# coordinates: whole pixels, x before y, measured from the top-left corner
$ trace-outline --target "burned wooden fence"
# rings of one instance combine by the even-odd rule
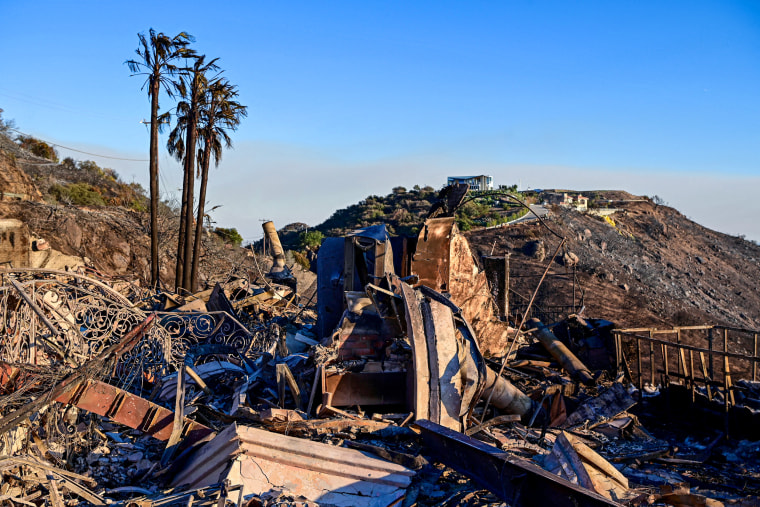
[[[676,327],[670,329],[638,328],[613,330],[618,374],[625,374],[642,392],[659,387],[667,389],[674,386],[687,390],[692,404],[705,397],[710,404],[722,403],[726,417],[733,406],[741,405],[745,387],[738,385],[747,381],[756,382],[758,375],[758,337],[760,331],[721,326],[703,325]]]

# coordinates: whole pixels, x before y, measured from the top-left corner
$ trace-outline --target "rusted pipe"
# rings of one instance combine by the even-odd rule
[[[486,368],[486,386],[483,394],[490,399],[492,404],[498,409],[509,414],[516,414],[523,416],[529,413],[532,407],[532,400],[508,381],[508,380],[500,376],[490,368]]]
[[[265,234],[270,243],[274,264],[271,271],[274,272],[279,272],[283,271],[286,265],[286,260],[284,251],[274,224],[271,220],[267,222],[264,222],[262,226]]]
[[[549,328],[545,326],[536,318],[531,318],[526,325],[530,329],[538,329],[535,335],[544,347],[560,365],[564,369],[575,379],[587,385],[593,385],[596,383],[591,373],[588,369],[552,332]]]

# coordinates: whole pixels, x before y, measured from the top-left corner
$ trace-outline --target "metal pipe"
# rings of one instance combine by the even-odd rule
[[[262,225],[266,238],[269,240],[274,264],[271,271],[281,271],[285,268],[286,262],[285,254],[277,233],[277,231],[272,221],[268,221]]]
[[[552,332],[549,328],[545,326],[537,319],[533,318],[526,324],[529,329],[537,329],[536,337],[544,347],[561,366],[573,377],[587,385],[593,385],[596,383],[591,373],[588,369]]]
[[[493,406],[502,411],[511,414],[516,414],[523,416],[530,413],[532,406],[532,400],[503,377],[499,376],[490,368],[486,368],[486,386],[484,391],[484,395],[488,396]]]

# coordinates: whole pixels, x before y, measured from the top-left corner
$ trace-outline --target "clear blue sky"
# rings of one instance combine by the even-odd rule
[[[130,77],[124,61],[134,56],[138,33],[153,28],[171,35],[183,30],[195,35],[197,51],[219,59],[227,77],[240,88],[240,101],[249,106],[249,116],[234,136],[235,150],[226,153],[210,184],[210,205],[225,205],[213,213],[220,225],[238,227],[247,239],[261,236],[259,218],[273,219],[279,227],[295,220],[317,225],[335,209],[399,185],[443,185],[448,174],[491,173],[497,183],[536,187],[617,188],[661,197],[708,227],[760,240],[760,200],[755,197],[760,185],[760,2],[641,1],[345,2],[27,2],[0,0],[0,42],[5,60],[0,81],[0,106],[22,131],[59,144],[99,154],[147,159],[148,132],[138,121],[149,116],[149,103],[139,77]],[[59,150],[63,153],[115,168],[125,180],[147,181],[147,163],[109,160]],[[175,194],[181,180],[178,165],[165,155],[160,158],[166,195]]]

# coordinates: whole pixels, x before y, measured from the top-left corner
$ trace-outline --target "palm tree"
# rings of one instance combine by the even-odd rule
[[[178,241],[176,286],[191,291],[192,233],[195,168],[196,149],[200,102],[205,93],[209,80],[207,73],[218,70],[216,63],[217,58],[205,63],[205,55],[193,55],[194,61],[192,66],[185,69],[186,73],[176,88],[184,100],[177,105],[177,125],[170,135],[167,146],[170,153],[180,160],[184,160],[184,171],[182,205],[180,228],[180,233]],[[178,144],[182,143],[184,137],[184,149],[178,149]]]
[[[199,110],[200,116],[198,135],[203,149],[198,153],[198,161],[201,171],[201,180],[198,207],[195,228],[194,249],[193,253],[191,279],[193,292],[197,290],[197,282],[203,224],[203,220],[205,213],[205,202],[210,163],[212,159],[217,167],[222,157],[223,145],[229,148],[232,144],[227,130],[235,131],[239,125],[242,117],[247,116],[247,107],[234,100],[239,95],[236,86],[232,85],[225,79],[215,79],[207,88]]]
[[[158,114],[159,106],[159,95],[162,88],[172,98],[174,82],[171,78],[179,72],[179,68],[173,63],[178,58],[190,56],[193,52],[186,47],[194,40],[188,33],[182,32],[172,38],[151,28],[147,38],[143,33],[138,34],[140,46],[135,50],[140,59],[130,60],[125,61],[133,75],[143,75],[147,76],[142,88],[148,87],[148,95],[151,100],[150,146],[149,167],[150,189],[151,271],[151,285],[156,288],[159,282],[158,241],[158,214],[159,192],[158,142],[159,124]]]

